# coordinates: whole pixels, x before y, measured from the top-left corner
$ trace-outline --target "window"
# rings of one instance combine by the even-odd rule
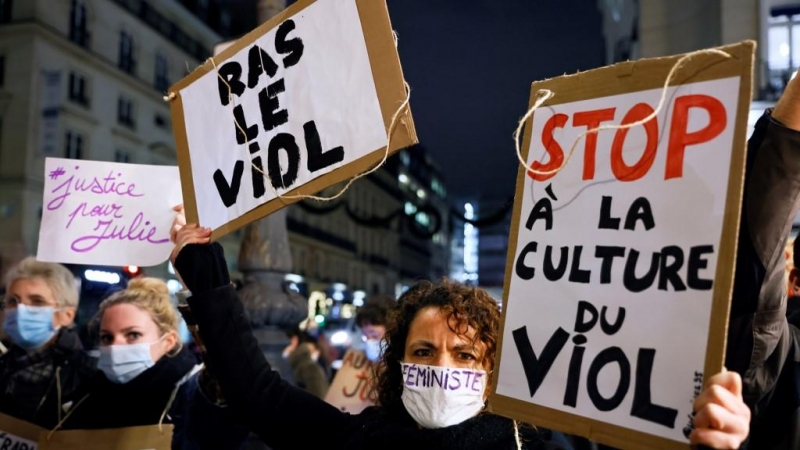
[[[155,78],[154,85],[157,90],[161,92],[166,92],[169,88],[168,67],[168,63],[166,58],[163,54],[159,53],[156,55],[155,68]]]
[[[123,163],[127,163],[131,162],[130,153],[124,150],[118,149],[115,152],[115,162]]]
[[[71,159],[82,159],[83,155],[84,146],[85,140],[83,136],[79,133],[72,131],[67,131],[66,136],[65,157]]]
[[[135,128],[134,113],[134,108],[132,100],[124,96],[120,96],[118,100],[118,122],[122,125],[126,126],[130,128]]]
[[[769,18],[769,27],[767,33],[768,46],[767,51],[769,75],[769,88],[773,96],[777,97],[800,67],[800,15],[780,15]]]
[[[169,121],[166,117],[162,115],[157,113],[154,118],[154,122],[157,127],[165,129],[169,129],[170,128]]]
[[[87,81],[85,77],[74,72],[70,72],[69,85],[69,99],[77,103],[88,107],[89,101],[87,94]]]
[[[133,37],[125,31],[121,31],[120,34],[119,57],[118,66],[124,71],[130,74],[135,74],[135,61],[133,55],[134,50],[133,47]]]
[[[70,23],[70,27],[69,36],[70,40],[83,47],[87,47],[89,42],[89,34],[87,28],[87,12],[85,0],[72,0],[71,4]]]
[[[11,22],[12,18],[12,0],[0,0],[0,23],[7,23]]]

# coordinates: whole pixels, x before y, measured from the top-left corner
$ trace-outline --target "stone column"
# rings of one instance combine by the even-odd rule
[[[286,361],[281,357],[282,351],[289,342],[284,330],[296,326],[308,316],[308,302],[303,296],[285,287],[284,277],[292,268],[292,258],[289,246],[286,222],[286,210],[283,209],[247,226],[241,243],[238,266],[243,275],[243,286],[239,294],[249,318],[255,334],[269,362],[287,381],[292,379],[291,372]],[[285,8],[286,0],[258,0],[257,12],[261,24]]]

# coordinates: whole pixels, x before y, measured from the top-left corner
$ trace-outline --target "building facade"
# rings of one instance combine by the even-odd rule
[[[325,203],[304,201],[289,207],[287,222],[295,273],[290,277],[306,284],[305,294],[322,293],[333,301],[348,301],[378,294],[397,296],[419,279],[438,279],[449,274],[450,244],[450,222],[446,191],[440,173],[422,146],[416,146],[401,151],[388,159],[384,167],[372,174],[355,182],[340,199]],[[342,184],[324,190],[322,195],[333,195],[343,188]]]
[[[36,253],[41,215],[45,157],[51,157],[146,164],[177,165],[169,106],[163,99],[170,86],[204,61],[226,34],[250,30],[228,29],[233,21],[215,0],[0,0],[0,227],[0,274],[25,256]],[[296,274],[310,291],[329,292],[332,285],[345,286],[345,294],[352,299],[354,292],[396,295],[419,278],[441,278],[449,273],[449,207],[441,174],[422,147],[413,147],[390,158],[382,169],[354,184],[341,199],[330,204],[305,203],[288,208],[288,230]],[[240,276],[235,263],[243,231],[238,231],[222,239],[234,277]],[[284,7],[284,1],[263,0],[246,5],[265,15]],[[174,279],[167,265],[144,269],[148,275]],[[342,186],[327,189],[333,193]]]
[[[676,54],[748,40],[753,40],[758,43],[754,69],[754,100],[771,102],[778,98],[788,82],[800,67],[800,1],[784,0],[599,0],[599,5],[603,11],[608,63],[644,57],[656,57]],[[614,50],[629,48],[630,52]]]
[[[51,157],[149,164],[177,164],[169,108],[162,98],[169,87],[209,56],[211,47],[221,39],[220,35],[202,20],[211,7],[208,1],[192,1],[193,11],[176,1],[115,0],[1,0],[0,5],[0,187],[0,273],[26,255],[35,254],[41,215],[45,157]],[[227,17],[214,9],[213,22],[222,30]]]

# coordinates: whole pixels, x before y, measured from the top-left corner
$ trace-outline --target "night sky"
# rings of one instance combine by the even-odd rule
[[[512,136],[520,117],[525,114],[532,81],[604,65],[604,42],[602,32],[602,19],[596,0],[387,0],[392,23],[399,36],[399,53],[405,76],[412,89],[411,106],[421,144],[428,149],[443,173],[451,198],[459,199],[501,201],[513,196],[517,165]],[[253,15],[241,12],[234,15],[234,26],[252,27]],[[225,0],[230,5],[236,5],[240,11],[252,8],[253,0]]]

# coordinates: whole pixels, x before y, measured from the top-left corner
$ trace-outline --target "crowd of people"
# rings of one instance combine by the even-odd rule
[[[571,446],[560,434],[487,412],[488,387],[494,374],[501,317],[497,302],[483,289],[446,280],[436,283],[424,280],[396,299],[377,299],[364,306],[356,319],[365,336],[367,357],[374,362],[373,406],[353,416],[323,401],[330,379],[325,367],[317,363],[322,347],[305,329],[289,330],[290,344],[284,349],[297,385],[287,383],[271,368],[251,330],[229,276],[221,245],[210,242],[210,230],[186,222],[180,211],[174,225],[172,262],[188,292],[188,305],[202,344],[203,365],[183,344],[179,331],[179,317],[164,281],[140,277],[103,301],[91,325],[99,337],[98,349],[84,349],[74,327],[79,292],[73,275],[63,266],[26,257],[6,275],[2,325],[7,338],[0,349],[0,412],[51,430],[120,428],[171,423],[173,448],[237,448],[254,432],[272,449],[321,448],[354,449],[557,449]],[[787,268],[783,251],[800,203],[800,81],[792,81],[775,108],[759,119],[749,143],[726,359],[727,371],[708,377],[696,403],[692,444],[714,448],[799,449],[800,443],[800,252],[795,241],[792,267]],[[472,390],[441,393],[432,387],[404,382],[404,373],[413,370],[460,370],[473,376]],[[301,424],[313,424],[313,432],[298,434]]]

